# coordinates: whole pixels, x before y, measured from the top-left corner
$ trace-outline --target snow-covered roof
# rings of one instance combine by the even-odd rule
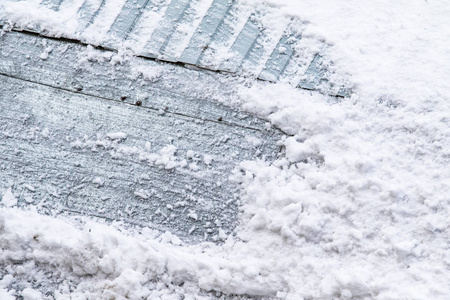
[[[46,10],[47,18],[38,22],[26,23],[25,29],[52,35],[61,31],[63,36],[77,39],[81,41],[114,50],[124,47],[131,49],[138,56],[172,62],[187,64],[210,70],[235,73],[273,82],[281,80],[302,88],[313,90],[318,89],[327,94],[344,97],[350,95],[349,87],[345,85],[343,77],[337,78],[333,74],[331,62],[324,57],[323,50],[328,46],[324,43],[317,43],[315,50],[301,40],[305,23],[297,18],[277,15],[277,10],[270,6],[254,8],[239,2],[230,0],[199,1],[183,0],[162,1],[152,0],[105,1],[95,0],[76,1],[70,0],[49,0],[40,2],[41,9]]]

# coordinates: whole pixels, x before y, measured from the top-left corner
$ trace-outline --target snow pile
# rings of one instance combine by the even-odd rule
[[[45,31],[55,36],[60,36],[69,34],[74,35],[78,26],[78,21],[72,16],[76,15],[78,8],[77,4],[81,1],[73,1],[72,4],[65,8],[63,14],[41,5],[41,0],[28,0],[25,4],[20,1],[6,1],[0,4],[0,16],[2,19],[13,20],[15,24],[23,28],[27,27]]]
[[[428,106],[427,111],[415,111],[406,105],[393,107],[375,99],[371,101],[354,96],[351,100],[329,106],[319,97],[302,97],[303,92],[272,86],[246,90],[244,99],[249,100],[247,107],[253,106],[264,95],[268,105],[287,105],[268,116],[272,122],[295,136],[285,138],[286,157],[270,165],[260,162],[246,162],[241,164],[241,170],[235,174],[235,179],[245,184],[243,214],[245,225],[237,235],[245,241],[250,253],[272,258],[274,251],[280,259],[273,267],[275,273],[288,274],[290,292],[305,298],[360,297],[387,299],[411,298],[424,299],[449,296],[448,278],[442,276],[449,267],[450,259],[446,239],[450,219],[446,205],[450,199],[449,144],[449,108],[444,99],[438,104]],[[286,104],[274,99],[303,99],[297,103]]]
[[[335,45],[327,51],[337,66],[351,75],[355,88],[352,97],[341,101],[281,84],[255,83],[238,88],[241,108],[268,119],[288,135],[279,143],[286,148],[286,155],[271,164],[261,161],[244,161],[230,178],[242,186],[241,224],[223,245],[203,244],[186,247],[169,233],[158,236],[147,229],[136,232],[90,222],[75,225],[72,220],[55,219],[13,208],[2,208],[0,212],[0,261],[7,274],[0,283],[0,296],[6,295],[16,281],[22,285],[23,293],[33,294],[31,280],[46,282],[48,275],[60,278],[54,295],[62,299],[72,297],[102,298],[199,299],[228,294],[287,299],[446,299],[450,298],[450,253],[448,244],[450,188],[450,83],[450,35],[444,32],[450,28],[449,6],[443,2],[415,1],[409,2],[329,1],[325,4],[310,0],[304,1],[282,0],[283,11],[311,22],[305,33],[304,39],[322,39]],[[262,5],[259,1],[248,1],[254,5]],[[1,191],[4,197],[12,191]],[[217,295],[205,291],[218,291]]]
[[[155,240],[155,233],[144,227],[140,233],[131,236],[125,235],[112,227],[92,222],[88,222],[78,225],[20,210],[14,209],[0,209],[0,243],[4,250],[0,253],[2,264],[9,263],[5,270],[10,275],[4,276],[10,283],[17,279],[29,290],[33,290],[31,284],[22,282],[37,280],[45,287],[46,281],[54,277],[59,278],[61,282],[56,289],[52,286],[48,288],[57,299],[66,299],[79,297],[101,299],[140,299],[144,298],[155,299],[161,295],[164,299],[180,299],[176,295],[180,296],[188,293],[201,299],[208,299],[209,297],[202,298],[202,290],[217,290],[229,293],[254,294],[267,293],[267,288],[273,292],[282,287],[281,277],[271,273],[269,263],[254,259],[251,268],[224,257],[215,251],[202,253],[197,248],[179,247],[180,240],[167,232]],[[39,270],[43,267],[52,274],[46,274]],[[224,244],[223,250],[230,246]],[[21,291],[20,295],[24,296],[25,291]]]
[[[193,171],[198,171],[200,168],[196,162],[203,162],[205,166],[210,166],[213,159],[212,155],[205,154],[203,160],[201,159],[191,150],[186,151],[186,158],[176,155],[177,151],[177,147],[171,144],[168,144],[164,146],[156,152],[153,151],[152,146],[150,142],[145,142],[144,148],[133,146],[122,145],[121,142],[127,138],[127,133],[123,132],[113,132],[105,134],[107,138],[105,138],[99,133],[96,140],[86,139],[88,138],[78,139],[70,143],[70,147],[77,149],[86,149],[98,153],[99,149],[108,151],[109,155],[113,158],[135,157],[142,162],[147,162],[151,165],[155,165],[168,170],[176,168],[187,168]]]

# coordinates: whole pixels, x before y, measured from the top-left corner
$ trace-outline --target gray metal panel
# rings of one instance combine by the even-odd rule
[[[105,4],[105,0],[85,0],[83,4],[78,11],[77,16],[78,23],[79,25],[76,32],[80,33],[84,31],[90,24],[92,24],[99,12]]]
[[[267,62],[264,69],[258,77],[260,79],[275,82],[279,79],[279,77],[284,71],[290,59],[294,53],[293,45],[299,38],[294,35],[284,35],[280,40],[268,61]]]
[[[136,24],[143,12],[144,8],[149,9],[155,6],[150,0],[127,0],[123,8],[115,20],[110,29],[109,33],[113,38],[117,38],[121,40],[125,40]]]
[[[228,11],[225,15],[222,22],[219,25],[207,49],[204,50],[202,55],[198,63],[198,66],[208,69],[215,70],[220,70],[221,59],[218,58],[218,54],[229,48],[234,42],[233,36],[236,29],[236,25],[238,22],[238,16],[239,10],[236,5],[232,5]]]
[[[232,58],[222,63],[220,67],[221,70],[232,72],[237,72],[243,61],[248,56],[251,49],[255,43],[261,31],[259,28],[254,16],[251,16],[238,36],[231,48],[230,51],[234,54]]]
[[[197,65],[203,52],[209,45],[213,37],[217,32],[220,26],[223,22],[226,15],[230,9],[232,4],[232,0],[214,0],[206,15],[202,21],[191,39],[188,47],[184,51],[178,61],[192,64]]]
[[[150,57],[155,57],[157,58],[161,56],[161,53],[165,46],[169,38],[172,34],[176,27],[178,22],[183,16],[190,3],[190,0],[172,0],[172,1],[166,11],[163,19],[153,33],[149,41],[144,49],[144,55],[148,55]]]
[[[347,86],[343,85],[339,87],[339,89],[335,95],[341,97],[350,97],[352,95],[352,91]]]
[[[306,65],[310,65],[298,87],[317,90],[330,94],[340,96],[349,94],[343,86],[341,92],[334,84],[330,83],[327,90],[325,82],[329,81],[330,70],[320,64],[320,54],[310,63],[297,58],[294,62],[291,58],[300,55],[294,48],[291,39],[299,40],[295,32],[300,32],[306,23],[293,19],[285,22],[290,24],[276,47],[274,41],[266,41],[276,37],[264,35],[265,29],[260,18],[270,19],[270,10],[264,12],[250,11],[246,5],[232,0],[214,0],[201,21],[195,13],[205,10],[198,7],[205,2],[194,0],[172,0],[168,5],[156,0],[127,0],[108,32],[104,35],[104,28],[89,28],[89,32],[83,31],[108,9],[105,0],[85,0],[75,17],[79,23],[78,36],[84,42],[91,40],[92,35],[104,40],[99,44],[115,50],[125,39],[133,50],[133,43],[142,56],[166,61],[187,63],[211,70],[225,71],[253,76],[263,80],[273,81],[286,80],[296,85]],[[148,10],[156,6],[161,10],[155,10],[151,17],[162,18],[159,22],[147,23],[148,19],[142,17],[143,10]],[[73,0],[45,0],[41,3],[58,11],[61,4]],[[149,38],[129,34],[135,28],[145,28],[142,32],[153,32]],[[27,29],[44,34],[37,23],[37,27]],[[101,35],[95,35],[95,30],[102,30]],[[289,65],[289,74],[283,75]],[[153,28],[147,28],[147,24],[152,24]],[[294,65],[298,59],[299,66]],[[249,14],[253,15],[247,20]],[[85,33],[86,41],[83,40]],[[267,59],[268,54],[272,55]]]
[[[263,63],[262,58],[265,52],[265,51],[264,47],[260,41],[264,36],[264,32],[263,34],[262,32],[253,45],[243,63],[243,65],[246,64],[246,66],[251,66],[256,68],[257,67]]]
[[[303,77],[305,77],[300,81],[299,86],[301,88],[313,90],[324,84],[328,84],[328,80],[326,76],[327,69],[324,63],[322,55],[316,53],[313,60],[306,71]]]
[[[225,44],[229,42],[233,35],[234,29],[235,24],[237,23],[236,15],[238,12],[238,8],[233,3],[225,14],[222,20],[219,24],[217,29],[213,37],[213,41],[218,44]]]
[[[46,6],[56,11],[58,11],[60,6],[63,1],[64,0],[42,0],[41,4]]]
[[[327,91],[330,95],[342,97],[349,97],[351,93],[350,89],[344,86],[345,85],[338,86],[333,82],[330,81],[329,78],[330,73],[329,68],[324,61],[324,57],[320,54],[316,54],[313,60],[306,71],[303,77],[298,85],[298,87],[311,90],[323,90]]]
[[[195,20],[199,20],[202,16],[197,14],[202,12],[197,10],[192,6],[196,3],[193,0],[186,9],[185,12],[178,21],[172,33],[168,38],[164,46],[161,51],[161,57],[159,57],[165,61],[172,62],[179,62],[179,58],[184,50],[188,44],[190,37],[194,31],[195,25],[194,26]],[[192,28],[192,30],[187,31],[186,28]]]

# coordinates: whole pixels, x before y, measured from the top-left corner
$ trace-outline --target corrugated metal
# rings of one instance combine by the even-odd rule
[[[138,45],[137,49],[142,49],[137,54],[146,57],[165,61],[185,63],[208,69],[250,75],[260,79],[275,82],[281,79],[303,89],[320,90],[333,95],[348,96],[349,90],[341,84],[331,83],[329,66],[321,53],[312,54],[309,58],[299,56],[306,55],[295,50],[302,47],[301,31],[305,25],[297,20],[286,20],[287,28],[282,34],[264,25],[271,17],[270,9],[264,12],[253,11],[236,1],[230,0],[173,0],[166,2],[159,0],[126,0],[100,45],[110,48],[116,49],[126,41],[132,44],[140,43],[145,38],[145,46]],[[93,25],[104,12],[107,0],[85,0],[80,6],[76,15],[79,25],[77,33],[80,39],[98,29]],[[156,23],[148,39],[145,36],[148,32],[140,30],[148,20],[144,13],[150,11],[160,16],[160,21]],[[58,12],[67,2],[67,6],[74,5],[74,0],[44,0],[40,3]]]
[[[195,65],[199,65],[201,56],[202,56],[203,52],[213,39],[218,37],[220,28],[223,27],[225,18],[229,12],[231,7],[231,1],[214,0],[211,6],[191,39],[187,48],[183,52],[179,59],[179,61]]]

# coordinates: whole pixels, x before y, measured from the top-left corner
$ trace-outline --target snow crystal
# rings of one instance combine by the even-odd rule
[[[92,182],[93,183],[97,185],[99,187],[103,185],[104,184],[104,180],[102,178],[98,177],[97,177],[93,179]]]

